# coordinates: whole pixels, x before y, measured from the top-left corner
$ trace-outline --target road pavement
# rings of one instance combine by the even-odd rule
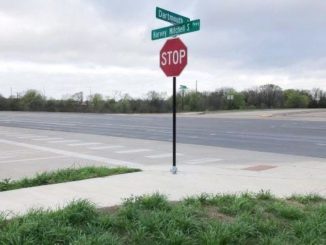
[[[168,171],[172,162],[172,146],[171,142],[127,138],[77,133],[7,127],[0,127],[0,179],[8,178],[15,179],[27,176],[33,176],[36,172],[54,170],[59,168],[76,167],[88,165],[123,166],[135,167],[143,169],[153,169],[160,167]],[[190,166],[214,167],[218,168],[235,169],[240,169],[257,165],[261,165],[276,166],[301,163],[309,161],[318,165],[318,163],[325,160],[320,158],[261,152],[218,147],[190,144],[185,144],[179,143],[177,146],[177,165],[186,168]]]
[[[191,114],[179,115],[177,122],[177,143],[202,145],[254,151],[326,158],[326,153],[325,149],[326,145],[326,111],[319,111],[321,120],[311,121],[311,114],[306,112],[288,111],[285,112],[275,111],[276,117],[269,116],[270,111],[260,111],[255,117],[252,112],[248,112],[249,117],[243,116],[243,113],[238,113],[218,114],[205,116]],[[172,127],[171,115],[167,114],[139,115],[99,114],[59,113],[0,112],[0,126],[5,126],[56,131],[81,133],[139,139],[162,141],[171,141]],[[307,120],[293,120],[293,117],[287,117],[283,115],[301,116],[307,118]],[[233,116],[241,114],[236,118]]]

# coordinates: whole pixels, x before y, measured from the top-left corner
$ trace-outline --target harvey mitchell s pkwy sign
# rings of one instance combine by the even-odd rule
[[[171,26],[158,29],[152,31],[152,40],[155,40],[164,38],[171,37],[187,33],[192,32],[199,31],[200,29],[200,21],[199,19],[197,20],[189,21],[189,22],[181,24]]]
[[[200,21],[199,19],[191,21],[190,18],[185,17],[181,15],[177,14],[161,8],[157,7],[156,10],[156,18],[166,21],[173,24],[174,25],[158,29],[152,30],[152,34],[151,36],[152,40],[155,40],[169,37],[173,37],[178,35],[185,34],[191,32],[199,31],[200,29]]]
[[[167,40],[160,52],[160,66],[166,76],[173,77],[173,142],[173,164],[171,170],[173,174],[177,174],[176,159],[176,77],[179,76],[187,64],[188,60],[187,48],[180,38],[176,38],[176,36],[183,34],[200,30],[200,21],[199,19],[191,21],[190,18],[177,14],[161,8],[157,7],[156,10],[156,18],[160,19],[173,24],[172,26],[164,27],[159,29],[153,30],[151,36],[152,40],[170,37],[174,37],[174,38]]]

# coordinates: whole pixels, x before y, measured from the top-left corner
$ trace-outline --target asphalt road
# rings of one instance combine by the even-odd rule
[[[313,157],[326,158],[326,125],[324,121],[284,120],[261,119],[227,118],[206,118],[198,116],[196,117],[179,117],[177,120],[177,142],[202,145],[215,146],[264,152],[280,153],[289,154],[300,156],[309,156]],[[5,126],[81,133],[143,139],[147,139],[163,141],[171,141],[172,135],[172,117],[169,115],[123,115],[101,114],[56,113],[38,113],[16,112],[0,112],[0,126]]]

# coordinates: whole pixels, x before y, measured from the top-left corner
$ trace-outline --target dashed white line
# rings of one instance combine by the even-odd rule
[[[31,140],[38,141],[48,141],[59,140],[63,140],[63,138],[52,138],[46,137],[48,138],[39,138],[33,139]]]
[[[35,137],[32,139],[30,140],[40,140],[47,139],[50,137],[46,136],[37,136],[39,137]]]
[[[184,162],[184,163],[193,165],[207,163],[217,162],[222,160],[223,159],[213,158],[204,158],[200,159],[196,159]]]
[[[90,147],[88,149],[95,150],[110,149],[114,149],[123,148],[126,146],[117,145],[113,146],[108,145],[104,146]]]
[[[28,134],[21,136],[17,136],[17,138],[21,139],[25,139],[37,137],[37,135],[29,135]]]
[[[80,142],[80,140],[58,140],[54,141],[48,141],[48,143],[67,143]]]
[[[200,138],[197,136],[187,136],[188,138],[195,139]]]
[[[96,145],[100,145],[103,143],[93,142],[87,142],[89,143],[85,142],[87,143],[76,143],[68,144],[68,146],[87,146]]]
[[[12,155],[11,156],[7,155],[8,156],[0,156],[0,159],[6,159],[16,157]]]
[[[172,153],[167,153],[163,154],[152,155],[144,156],[147,158],[154,159],[167,158],[172,157]],[[178,156],[182,156],[185,154],[177,153],[175,154]]]
[[[326,144],[321,143],[317,143],[316,145],[321,146],[326,146]]]
[[[20,133],[2,133],[6,136],[15,136]]]
[[[1,143],[18,146],[41,151],[49,152],[70,157],[89,160],[106,163],[110,165],[126,166],[135,167],[140,167],[143,165],[133,162],[131,162],[114,159],[98,156],[87,154],[83,154],[75,152],[67,151],[53,148],[35,145],[31,144],[23,143],[12,141],[0,139],[0,143]]]
[[[152,151],[149,149],[133,149],[135,150],[130,150],[116,151],[115,153],[121,154],[125,154],[138,153]]]
[[[66,156],[55,156],[51,157],[47,157],[31,158],[27,159],[29,158],[27,158],[15,160],[10,160],[0,161],[0,163],[7,163],[20,162],[31,161],[42,160],[57,159],[62,158],[66,158]]]

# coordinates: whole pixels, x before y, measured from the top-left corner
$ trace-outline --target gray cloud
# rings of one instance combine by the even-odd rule
[[[326,1],[289,0],[285,1],[248,1],[244,2],[231,0],[226,2],[220,2],[210,1],[206,4],[198,4],[198,9],[197,14],[203,16],[203,28],[206,36],[210,36],[209,49],[205,49],[208,56],[211,49],[216,49],[212,57],[222,56],[228,59],[239,59],[243,61],[242,66],[247,67],[258,68],[262,67],[269,68],[290,66],[303,60],[311,58],[318,59],[325,57],[326,50],[323,46],[326,40],[326,32],[323,31],[326,24],[326,18],[324,14],[326,10]],[[198,35],[195,40],[198,44]]]
[[[68,93],[82,90],[87,91],[91,85],[97,92],[120,90],[136,95],[140,95],[151,89],[170,92],[170,82],[158,68],[158,53],[164,42],[163,40],[153,42],[149,39],[151,29],[162,27],[168,24],[156,19],[154,14],[156,5],[169,9],[194,19],[201,18],[201,31],[181,36],[189,50],[189,65],[179,79],[185,83],[194,84],[195,79],[201,81],[202,89],[214,89],[221,86],[234,86],[240,89],[274,81],[284,87],[293,87],[304,88],[321,87],[325,89],[326,42],[326,34],[324,30],[326,25],[326,2],[321,0],[262,0],[197,1],[134,1],[130,0],[120,1],[92,0],[14,0],[10,1],[0,0],[0,94],[8,95],[9,88],[14,87],[18,90],[33,88],[49,88],[50,94],[59,98],[63,86]],[[90,84],[90,80],[99,82]]]

